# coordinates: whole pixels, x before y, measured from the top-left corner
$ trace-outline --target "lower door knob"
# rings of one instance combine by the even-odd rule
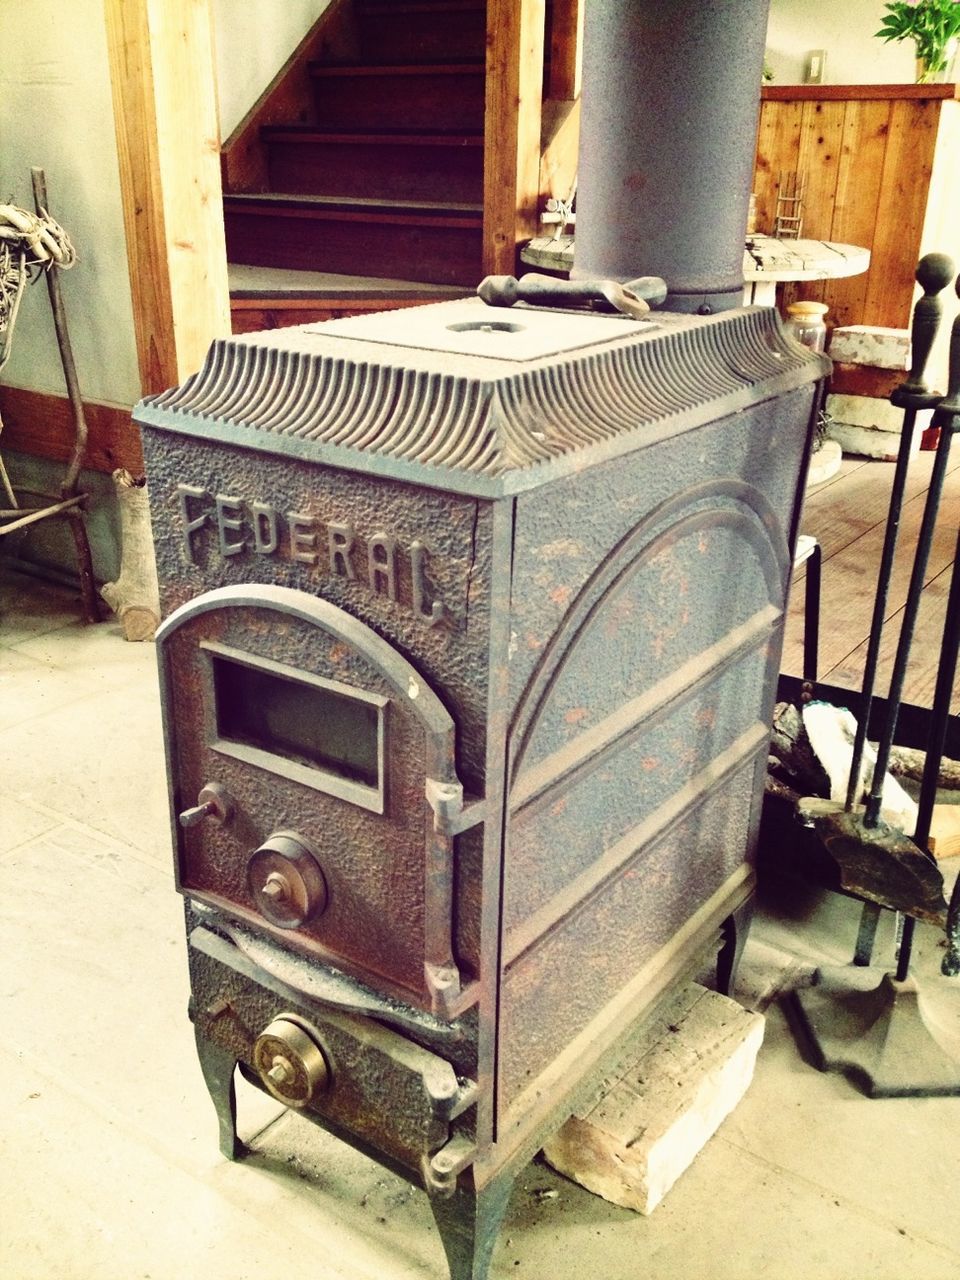
[[[311,1034],[299,1023],[286,1016],[276,1018],[258,1037],[253,1046],[253,1065],[264,1085],[274,1097],[290,1106],[303,1107],[326,1088],[330,1079],[329,1068],[322,1049]]]

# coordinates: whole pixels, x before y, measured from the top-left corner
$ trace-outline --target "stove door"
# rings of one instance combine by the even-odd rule
[[[452,843],[430,806],[447,812],[463,795],[455,774],[455,725],[440,701],[411,664],[376,633],[330,603],[287,588],[253,585],[212,590],[177,610],[157,633],[178,887],[186,895],[405,1000],[447,1015],[460,995],[460,974],[451,955]]]

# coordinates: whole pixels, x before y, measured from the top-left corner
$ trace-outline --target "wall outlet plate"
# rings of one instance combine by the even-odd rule
[[[805,84],[820,84],[825,83],[826,50],[810,50],[806,55],[804,63],[804,74],[803,79]]]

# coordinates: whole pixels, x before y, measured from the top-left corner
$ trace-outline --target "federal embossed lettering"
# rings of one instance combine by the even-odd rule
[[[384,533],[374,534],[368,544],[368,573],[370,589],[375,593],[385,595],[392,601],[397,601],[396,558],[396,539]]]
[[[407,546],[383,527],[363,538],[348,521],[324,520],[309,512],[281,509],[274,503],[183,483],[176,485],[183,545],[190,560],[198,564],[198,557],[216,554],[223,560],[238,560],[247,555],[278,556],[365,589],[384,600],[410,607],[418,621],[432,627],[449,615],[428,574],[429,551],[424,541],[415,537]]]
[[[215,494],[215,500],[219,549],[222,556],[229,557],[239,554],[244,550],[246,544],[244,538],[237,540],[228,540],[228,533],[238,532],[243,528],[241,502],[237,497]]]
[[[200,500],[211,497],[208,490],[198,486],[183,484],[178,484],[176,488],[180,509],[182,530],[185,549],[190,560],[195,563],[196,559],[193,545],[193,535],[209,521],[209,511],[203,511],[195,517],[191,516],[190,505],[190,499]]]
[[[256,553],[264,555],[273,554],[277,550],[279,543],[278,519],[276,510],[268,504],[259,502],[252,502],[251,508],[253,535],[253,548]]]
[[[425,544],[416,539],[411,545],[410,552],[413,589],[414,612],[416,616],[432,627],[444,617],[444,606],[442,602],[435,599],[428,603],[427,598],[428,590],[425,575],[425,564],[428,552]]]
[[[349,554],[354,544],[354,532],[351,525],[330,522],[328,526],[328,541],[330,568],[332,573],[345,577],[352,581],[356,579],[356,572]]]
[[[288,517],[291,554],[291,559],[316,567],[319,558],[317,548],[317,529],[311,516],[296,512],[289,512]]]

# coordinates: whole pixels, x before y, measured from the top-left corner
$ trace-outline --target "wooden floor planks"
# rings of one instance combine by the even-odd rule
[[[887,518],[894,467],[887,463],[872,463],[858,459],[862,464],[834,484],[811,492],[805,504],[803,527],[806,532],[814,532],[820,541],[825,559],[835,556],[859,537],[880,525],[882,530]],[[904,498],[906,503],[927,491],[933,454],[922,453],[914,459],[908,472]]]
[[[826,683],[858,690],[860,686],[869,635],[894,468],[890,463],[845,459],[840,472],[830,481],[808,493],[800,529],[819,538],[823,553],[819,678]],[[938,668],[943,623],[960,520],[960,451],[954,450],[949,463],[912,646],[904,693],[905,700],[920,706],[931,705]],[[911,461],[887,606],[876,693],[887,695],[934,455],[922,452]],[[797,676],[802,672],[804,595],[801,568],[796,574],[788,616],[782,671]],[[955,691],[952,710],[960,713],[960,695]]]
[[[932,704],[939,665],[940,646],[951,576],[948,567],[928,584],[922,596],[912,643],[905,687],[905,699],[913,704],[927,707]],[[879,652],[877,690],[885,696],[889,687],[903,619],[903,611],[899,610],[889,621],[884,631]],[[843,687],[860,688],[867,644],[865,640],[830,673],[829,683]],[[953,712],[960,710],[960,698],[955,692],[952,704]]]

